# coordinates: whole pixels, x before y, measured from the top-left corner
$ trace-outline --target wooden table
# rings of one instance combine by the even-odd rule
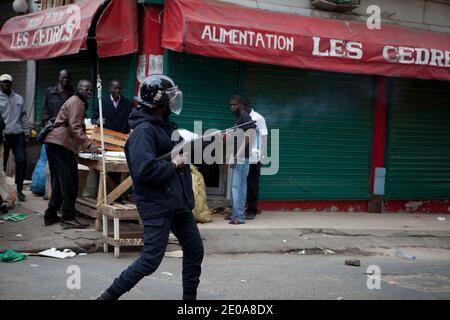
[[[92,159],[87,159],[82,157],[78,157],[78,161],[79,163],[99,172],[99,179],[97,199],[82,197],[77,198],[76,209],[79,212],[96,219],[95,224],[97,230],[101,230],[100,215],[100,206],[105,205],[103,192],[104,184],[102,162],[102,158]],[[127,177],[124,181],[108,194],[106,199],[107,205],[111,205],[119,197],[132,186],[132,182],[131,177]],[[125,159],[111,158],[107,157],[105,165],[107,173],[112,172],[128,173],[128,167]],[[121,209],[129,209],[137,212],[134,204],[128,203],[123,205],[115,204],[113,205],[119,205]]]
[[[108,253],[108,245],[114,246],[114,255],[117,259],[120,255],[120,247],[125,246],[142,246],[142,232],[137,233],[135,232],[130,233],[128,232],[120,233],[120,220],[138,220],[142,224],[135,204],[130,202],[122,204],[113,202],[132,186],[131,176],[127,178],[119,185],[107,195],[106,205],[104,199],[104,186],[102,158],[92,159],[87,159],[82,157],[78,157],[79,163],[99,172],[99,181],[97,199],[83,197],[77,198],[76,207],[77,211],[89,216],[95,218],[95,226],[97,230],[101,230],[100,217],[103,221],[103,238],[104,252]],[[128,173],[128,167],[125,159],[109,158],[107,156],[105,165],[107,173],[112,172]],[[108,234],[108,219],[113,219],[113,234]]]

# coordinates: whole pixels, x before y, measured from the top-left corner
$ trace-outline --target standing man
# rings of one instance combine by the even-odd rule
[[[250,153],[250,167],[247,179],[247,206],[246,219],[251,220],[255,218],[255,216],[261,212],[258,207],[259,189],[259,184],[261,168],[262,167],[261,160],[262,156],[266,153],[268,130],[266,124],[265,118],[254,110],[250,105],[248,98],[244,97],[243,99],[244,109],[256,123],[257,128],[256,137],[256,143],[253,144]]]
[[[144,229],[143,239],[144,243],[140,258],[127,268],[97,300],[115,300],[133,288],[142,278],[151,274],[158,268],[163,258],[167,246],[170,230],[178,239],[183,249],[183,268],[182,272],[184,300],[196,300],[204,251],[202,240],[193,215],[194,201],[191,176],[189,165],[185,166],[186,158],[178,155],[171,159],[159,158],[170,152],[177,143],[170,138],[176,126],[169,118],[171,112],[177,114],[181,112],[183,100],[182,94],[171,78],[161,75],[152,75],[143,82],[140,89],[140,97],[135,97],[140,106],[140,110],[134,110],[130,117],[130,125],[133,130],[125,146],[125,151],[130,173],[133,183],[133,194],[139,214],[143,221]]]
[[[63,229],[80,228],[84,228],[88,225],[83,225],[75,218],[76,214],[75,206],[78,190],[78,172],[77,155],[81,149],[87,150],[93,154],[100,153],[99,149],[90,140],[86,135],[86,130],[84,122],[85,114],[88,107],[88,101],[92,94],[92,84],[87,80],[81,80],[78,85],[76,94],[67,100],[61,108],[55,121],[53,128],[48,134],[44,142],[46,146],[46,150],[50,169],[52,190],[47,209],[44,216],[45,227],[60,222]],[[56,214],[61,207],[63,208],[61,220]]]
[[[15,180],[17,187],[17,194],[19,201],[25,201],[26,197],[23,193],[23,183],[25,178],[27,162],[26,147],[29,141],[30,131],[31,127],[28,121],[28,118],[24,103],[24,99],[13,91],[12,88],[13,79],[11,75],[5,74],[0,76],[0,84],[1,88],[0,97],[0,112],[5,124],[4,135],[5,139],[4,148],[4,162],[3,167],[6,172],[7,163],[9,155],[9,151],[12,150],[15,158],[16,171]]]
[[[62,106],[70,97],[74,95],[74,88],[70,84],[71,78],[71,74],[66,70],[64,69],[59,72],[57,84],[48,88],[44,94],[43,98],[42,109],[42,126],[44,127],[47,122],[52,118],[56,118]]]
[[[241,224],[245,224],[245,203],[247,191],[247,178],[249,171],[249,147],[254,140],[255,134],[250,134],[250,137],[247,136],[247,132],[250,128],[253,132],[256,126],[253,124],[249,124],[237,129],[240,133],[245,132],[244,137],[239,137],[239,133],[233,136],[233,140],[237,138],[237,142],[234,143],[234,158],[231,164],[231,187],[232,213],[230,217],[231,221],[228,223],[237,225]],[[251,122],[252,120],[249,114],[244,110],[243,97],[239,95],[234,95],[230,100],[230,107],[236,118],[236,126]]]
[[[55,85],[48,88],[44,94],[43,98],[42,109],[42,127],[44,127],[49,120],[53,118],[56,118],[62,106],[70,97],[74,95],[74,88],[70,85],[71,79],[71,75],[69,71],[64,69],[59,72],[58,77],[58,83]],[[50,188],[50,179],[46,179],[46,189],[45,187],[46,194],[44,196],[44,200],[48,200],[49,196],[47,192]],[[49,169],[48,160],[45,169],[47,173]]]
[[[109,85],[109,96],[102,97],[102,108],[104,120],[104,128],[120,132],[125,134],[129,133],[130,129],[128,121],[134,106],[132,101],[126,98],[121,95],[121,83],[117,80],[112,80]],[[99,117],[99,107],[98,102],[95,105],[91,119],[92,124],[98,123]]]
[[[109,96],[102,97],[102,107],[104,122],[104,128],[127,134],[129,133],[130,129],[128,120],[134,106],[132,101],[126,98],[121,95],[121,83],[117,80],[112,80],[109,85]],[[110,172],[108,175],[116,186],[120,185],[122,174],[119,172]],[[99,106],[97,101],[94,108],[91,120],[92,124],[99,124]],[[124,201],[121,195],[115,202],[121,203]]]

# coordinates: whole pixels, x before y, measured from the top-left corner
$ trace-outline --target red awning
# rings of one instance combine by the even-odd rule
[[[138,25],[137,0],[114,0],[109,5],[101,17],[97,25],[96,36],[98,51],[98,55],[101,57],[106,57],[122,55],[137,52],[138,48]]]
[[[253,9],[231,4],[209,0],[166,0],[162,40],[163,47],[176,51],[202,55],[284,66],[342,72],[428,79],[437,79],[450,81],[450,35],[417,30],[384,24],[380,30],[370,30],[365,23],[318,18]]]
[[[105,1],[101,0],[86,0],[69,5],[56,7],[50,9],[12,18],[8,20],[0,31],[0,61],[41,60],[66,55],[74,54],[87,47],[86,41],[89,29],[96,14]],[[97,28],[97,37],[99,37],[98,50],[101,57],[125,54],[137,51],[137,4],[132,0],[113,0],[104,11]],[[120,37],[119,41],[109,42],[108,38]],[[114,25],[114,36],[109,30]],[[112,21],[112,14],[116,14],[116,20]],[[119,13],[121,9],[125,11]]]

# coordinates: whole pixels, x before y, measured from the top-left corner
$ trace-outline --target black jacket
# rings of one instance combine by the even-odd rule
[[[140,110],[134,110],[130,116],[130,126],[133,130],[125,146],[125,151],[130,173],[133,183],[133,197],[142,219],[156,218],[171,215],[185,211],[191,211],[194,207],[194,199],[191,174],[189,166],[186,166],[182,169],[174,169],[170,160],[155,160],[159,157],[171,151],[177,142],[171,141],[171,136],[176,127],[174,123],[166,121]]]
[[[116,109],[114,106],[110,95],[102,97],[102,104],[103,118],[105,119],[104,128],[128,134],[130,130],[128,120],[134,106],[132,101],[122,96],[121,97],[118,107]],[[91,123],[95,124],[99,117],[99,107],[98,100],[94,107],[93,113],[91,119]]]
[[[44,94],[43,98],[42,111],[42,126],[45,126],[48,120],[53,118],[57,116],[62,106],[70,97],[74,95],[74,91],[73,87],[69,86],[65,88],[63,92],[59,92],[57,89],[57,85],[49,87]]]

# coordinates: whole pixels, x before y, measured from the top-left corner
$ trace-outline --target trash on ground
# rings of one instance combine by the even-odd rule
[[[283,239],[283,243],[286,243],[288,241],[284,240]]]
[[[409,255],[399,250],[398,249],[395,253],[395,256],[401,258],[408,260],[416,260],[416,257],[411,255]]]
[[[241,280],[241,282],[247,283],[249,281],[247,280]]]
[[[324,253],[327,254],[335,254],[335,252],[331,250],[326,249],[325,251],[324,249]]]
[[[36,264],[30,264],[30,267],[38,267],[38,265]]]
[[[2,216],[2,219],[6,221],[18,222],[23,220],[29,217],[25,214],[20,214],[10,213],[12,214],[7,214]]]
[[[80,253],[77,255],[81,256],[85,256],[88,254],[86,253]]]
[[[344,300],[344,298],[342,297],[338,297],[337,300]]]
[[[23,237],[23,235],[21,234],[16,234],[16,237]]]
[[[15,262],[23,260],[27,258],[27,255],[22,253],[17,252],[13,250],[6,250],[5,252],[1,253],[0,254],[0,260],[3,262]]]
[[[396,281],[389,281],[389,284],[394,285],[399,285],[400,283]]]
[[[298,253],[301,255],[305,255],[306,253],[306,252],[304,249]]]
[[[76,253],[69,249],[65,249],[62,251],[60,251],[55,248],[50,248],[52,249],[45,250],[41,252],[37,253],[41,256],[43,256],[57,258],[61,259],[72,258],[77,255],[76,254]]]
[[[166,252],[165,255],[166,257],[181,258],[183,257],[183,251],[181,250],[178,250],[174,251]]]
[[[345,262],[345,264],[351,266],[355,266],[359,267],[361,264],[360,260],[356,259],[346,259]]]
[[[441,221],[445,221],[447,219],[444,217],[438,217],[437,220]]]
[[[173,276],[173,274],[169,272],[164,272],[160,273],[162,274],[170,276]]]

